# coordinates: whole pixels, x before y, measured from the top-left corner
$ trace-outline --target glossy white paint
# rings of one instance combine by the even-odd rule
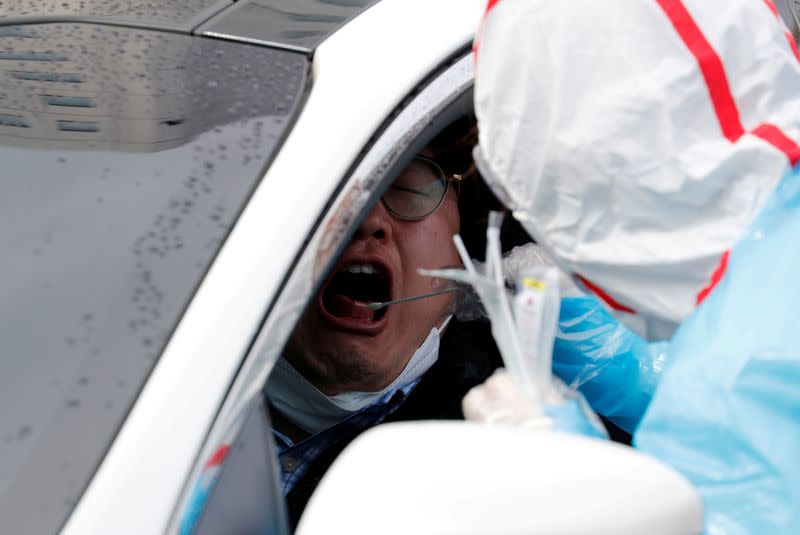
[[[63,530],[68,535],[107,533],[138,535],[163,532],[199,449],[243,357],[292,262],[340,180],[376,129],[409,91],[442,61],[470,41],[485,4],[484,0],[384,0],[355,18],[318,48],[313,65],[313,89],[297,123],[241,217],[197,293],[100,468]]]
[[[297,535],[329,533],[400,535],[412,534],[509,535],[544,533],[551,535],[595,534],[600,535],[644,534],[655,535],[698,535],[703,529],[703,509],[699,494],[684,477],[671,468],[633,448],[581,436],[511,426],[458,422],[387,423],[359,436],[336,460],[311,498],[298,527]]]

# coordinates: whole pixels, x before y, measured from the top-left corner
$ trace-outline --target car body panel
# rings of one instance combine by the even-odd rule
[[[204,24],[196,30],[198,34],[292,49],[306,53],[310,53],[328,36],[347,21],[378,0],[242,0]]]
[[[234,0],[176,0],[152,2],[110,2],[106,0],[84,0],[80,2],[55,0],[10,0],[0,4],[0,24],[27,24],[47,21],[78,22],[89,22],[167,30],[187,33],[219,11],[232,4]]]

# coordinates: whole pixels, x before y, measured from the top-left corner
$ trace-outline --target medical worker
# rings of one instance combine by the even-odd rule
[[[800,533],[800,179],[800,53],[770,0],[573,0],[491,0],[476,42],[476,105],[481,137],[475,154],[484,177],[536,241],[592,298],[568,298],[562,304],[562,324],[554,355],[554,370],[567,381],[579,383],[593,408],[633,432],[634,445],[684,473],[703,496],[706,533]],[[643,337],[634,335],[593,304],[596,300]]]

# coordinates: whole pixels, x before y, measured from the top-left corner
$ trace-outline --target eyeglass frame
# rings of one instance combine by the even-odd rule
[[[419,221],[433,215],[442,205],[448,194],[451,182],[455,182],[457,195],[460,195],[460,185],[463,178],[461,174],[456,174],[448,175],[438,163],[433,159],[429,157],[421,155],[415,155],[412,160],[416,160],[424,162],[432,166],[438,174],[440,179],[445,182],[445,187],[442,195],[435,207],[425,214],[421,216],[411,217],[401,215],[391,208],[384,198],[385,192],[381,197],[381,201],[389,213],[396,218],[405,221]]]

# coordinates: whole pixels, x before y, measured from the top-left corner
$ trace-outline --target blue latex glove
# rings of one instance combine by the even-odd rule
[[[649,344],[615,319],[595,297],[587,296],[562,298],[558,334],[555,342],[553,356],[553,372],[572,388],[577,388],[584,396],[594,411],[604,416],[630,433],[635,429],[648,405],[657,385],[667,357],[667,342],[659,342]]]

